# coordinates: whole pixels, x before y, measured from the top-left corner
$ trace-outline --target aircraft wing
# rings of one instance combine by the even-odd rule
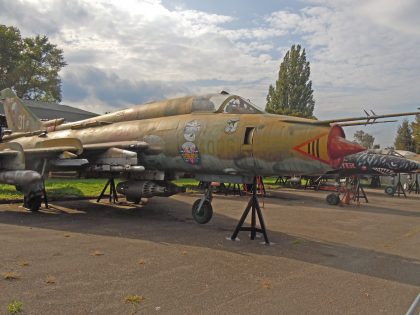
[[[18,143],[0,143],[0,168],[4,170],[25,170],[25,160],[22,146]]]
[[[18,169],[25,169],[26,163],[33,164],[40,160],[47,160],[50,166],[60,169],[78,169],[83,166],[94,171],[106,172],[109,171],[144,171],[144,167],[138,164],[138,153],[147,149],[148,143],[141,141],[131,141],[109,142],[86,144],[82,144],[80,140],[76,138],[62,138],[60,139],[47,139],[39,141],[33,148],[23,149],[19,143],[13,142],[4,143],[0,145],[0,167],[7,170]]]
[[[329,120],[318,120],[304,119],[296,117],[296,119],[287,116],[283,119],[280,118],[281,121],[300,124],[306,124],[324,126],[329,126],[333,124],[339,124],[345,126],[353,125],[351,126],[360,125],[380,123],[375,120],[385,118],[406,116],[415,115],[420,115],[420,111],[416,112],[409,112],[392,114],[378,115],[374,113],[370,114],[366,112],[366,116],[354,117],[333,119]],[[350,122],[354,123],[346,124]]]
[[[141,141],[122,141],[118,142],[108,142],[88,144],[83,144],[83,156],[89,160],[89,165],[86,169],[87,171],[96,172],[129,172],[142,172],[146,169],[140,164],[139,166],[138,153],[143,151],[149,148],[148,143]]]
[[[83,152],[83,146],[80,140],[76,138],[64,138],[62,139],[49,139],[37,142],[34,148],[24,149],[25,157],[30,158],[53,158],[57,157],[61,154],[60,158],[73,158],[79,155]]]
[[[118,142],[108,142],[89,144],[84,144],[83,147],[84,152],[101,151],[107,150],[111,148],[115,148],[122,149],[137,151],[142,151],[148,148],[148,143],[141,141],[122,141]]]

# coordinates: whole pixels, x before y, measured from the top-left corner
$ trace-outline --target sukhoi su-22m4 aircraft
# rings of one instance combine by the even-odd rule
[[[0,149],[0,182],[16,185],[24,193],[26,206],[32,210],[38,210],[42,200],[43,181],[41,177],[48,171],[61,170],[77,170],[88,177],[118,177],[123,179],[117,186],[117,191],[125,195],[128,201],[139,202],[142,197],[169,196],[181,190],[170,181],[186,174],[193,175],[198,181],[209,182],[252,183],[255,176],[321,174],[340,166],[345,156],[366,149],[345,139],[343,129],[335,122],[358,121],[367,117],[359,117],[337,120],[320,121],[265,113],[244,98],[226,93],[182,97],[141,105],[74,123],[63,123],[62,118],[43,123],[31,113],[22,101],[9,88],[1,92],[9,130],[3,137]],[[207,223],[212,215],[211,198],[206,194],[193,207],[193,218],[200,223]],[[371,115],[369,119],[402,115]]]

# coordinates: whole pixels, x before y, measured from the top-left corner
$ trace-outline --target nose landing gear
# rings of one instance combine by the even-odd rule
[[[213,198],[212,193],[212,188],[211,183],[207,182],[209,183],[205,183],[205,192],[202,198],[195,201],[192,207],[192,215],[195,221],[200,224],[204,224],[208,223],[211,219],[213,214],[213,209],[211,203]]]

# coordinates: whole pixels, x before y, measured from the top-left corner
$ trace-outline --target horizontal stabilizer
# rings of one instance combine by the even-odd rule
[[[22,147],[19,143],[15,143],[11,142],[12,143],[0,143],[0,169],[9,170],[21,170],[25,169],[25,159],[24,152]]]

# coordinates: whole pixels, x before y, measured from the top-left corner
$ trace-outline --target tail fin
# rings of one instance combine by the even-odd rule
[[[42,123],[28,108],[16,95],[10,88],[0,91],[0,99],[3,103],[4,110],[8,127],[11,131],[16,132],[30,132],[45,129]]]

